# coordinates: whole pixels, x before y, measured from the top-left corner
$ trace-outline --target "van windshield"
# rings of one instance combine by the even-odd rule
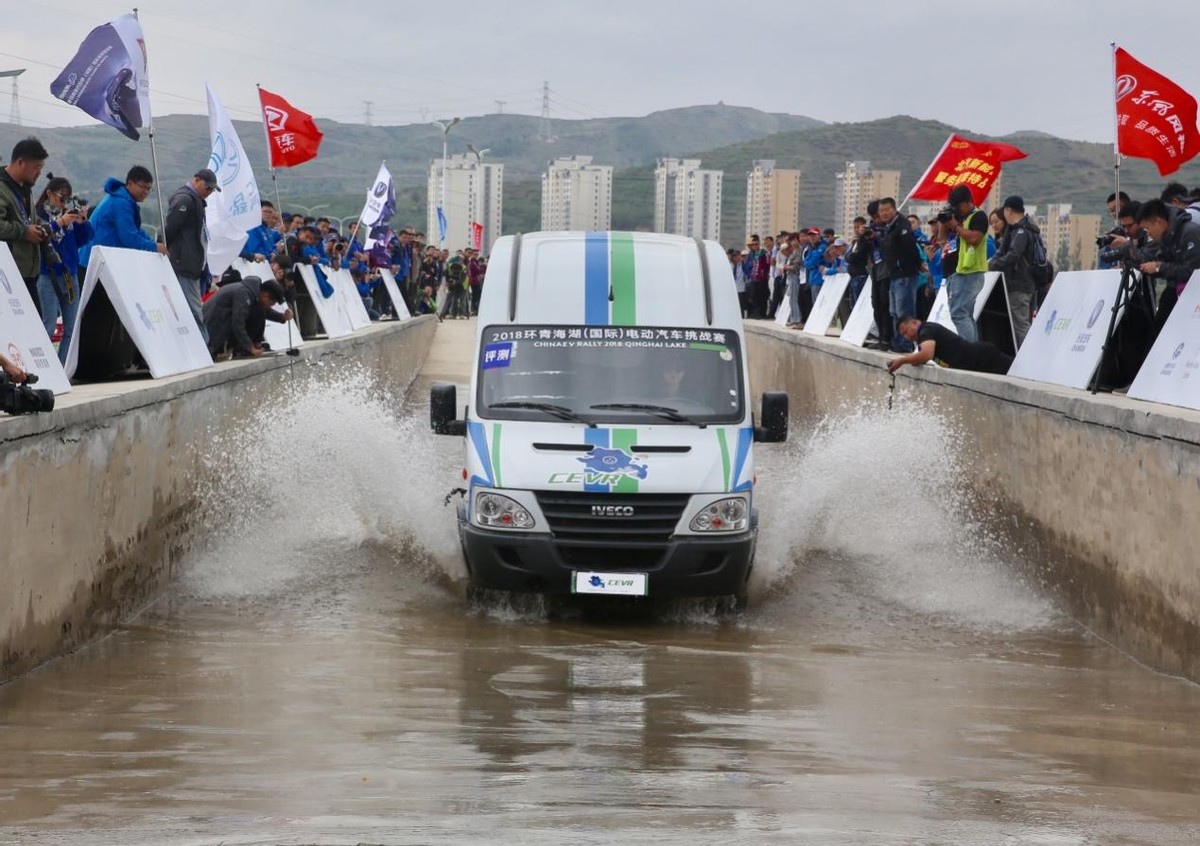
[[[675,327],[529,326],[485,327],[482,335],[476,408],[481,417],[492,419],[567,420],[605,425],[617,423],[659,423],[669,425],[737,423],[744,418],[742,366],[739,338],[734,331]]]

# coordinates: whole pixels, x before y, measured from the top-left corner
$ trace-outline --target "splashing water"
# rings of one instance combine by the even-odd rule
[[[458,457],[435,442],[425,421],[399,407],[363,368],[313,368],[285,388],[283,397],[258,404],[241,425],[209,440],[203,457],[214,479],[199,492],[203,513],[198,537],[204,539],[184,571],[184,590],[214,598],[266,595],[324,578],[331,571],[362,559],[345,553],[367,545],[387,550],[413,575],[428,582],[461,578],[454,524],[443,508],[443,499],[456,470]],[[248,391],[248,407],[256,404]]]
[[[804,562],[825,555],[845,562],[859,586],[887,601],[955,625],[993,630],[1026,630],[1048,626],[1057,616],[1051,603],[1026,584],[1004,560],[1004,542],[988,533],[979,505],[967,490],[959,462],[957,430],[934,409],[907,402],[893,410],[861,407],[826,419],[806,432],[796,427],[788,447],[761,453],[760,540],[752,588],[753,595],[784,588]]]

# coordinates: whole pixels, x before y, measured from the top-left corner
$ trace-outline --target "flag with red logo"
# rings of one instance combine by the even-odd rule
[[[1003,143],[976,141],[952,134],[904,202],[914,198],[937,202],[946,202],[951,189],[962,184],[969,188],[975,205],[981,205],[999,177],[1004,162],[1025,158],[1027,154],[1015,146]]]
[[[1197,102],[1193,96],[1170,80],[1139,62],[1119,46],[1115,51],[1115,101],[1117,120],[1117,152],[1122,155],[1154,161],[1162,177],[1172,173],[1200,152],[1200,133],[1197,129]]]
[[[473,249],[478,252],[482,250],[483,230],[483,225],[478,222],[472,222],[471,227]]]
[[[267,137],[271,168],[292,167],[316,158],[323,135],[316,126],[312,116],[297,109],[280,96],[259,88],[260,100]]]

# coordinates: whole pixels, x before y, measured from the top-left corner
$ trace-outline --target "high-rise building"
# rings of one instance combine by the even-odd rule
[[[473,246],[472,223],[479,223],[483,226],[482,249],[486,254],[502,233],[503,189],[503,164],[482,162],[474,156],[455,154],[446,160],[445,210],[447,229],[444,246],[451,251]],[[431,160],[429,169],[426,232],[428,243],[439,244],[439,226],[437,211],[443,197],[442,174],[442,159]]]
[[[756,160],[747,176],[746,207],[746,234],[775,235],[781,231],[793,232],[799,229],[800,170],[777,169],[773,160]]]
[[[592,165],[592,156],[561,157],[550,163],[542,177],[541,226],[542,231],[604,231],[611,228],[612,185],[613,166]]]
[[[1046,213],[1038,219],[1049,259],[1058,271],[1094,269],[1098,263],[1098,249],[1095,241],[1100,236],[1101,216],[1073,214],[1071,204],[1051,204],[1046,207]]]
[[[856,216],[865,216],[867,204],[874,199],[893,197],[900,203],[900,171],[873,170],[869,161],[846,162],[845,171],[836,175],[834,226],[840,235],[846,235],[853,232],[853,221]]]
[[[655,172],[655,231],[720,241],[721,199],[723,172],[700,169],[701,160],[665,158],[659,160]]]

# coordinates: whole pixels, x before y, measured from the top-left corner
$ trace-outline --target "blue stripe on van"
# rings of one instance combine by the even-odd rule
[[[609,235],[604,232],[588,232],[585,237],[585,308],[584,323],[588,325],[609,325]]]
[[[753,427],[744,427],[738,430],[738,440],[735,463],[735,467],[732,477],[732,490],[737,491],[743,491],[752,489],[753,478],[738,483],[747,463],[753,442],[754,432]]]
[[[606,448],[610,446],[610,429],[597,427],[584,429],[584,436],[585,442],[594,446]],[[584,490],[589,492],[610,493],[609,486],[602,484],[592,484],[584,483]],[[605,304],[607,307],[607,296]]]

